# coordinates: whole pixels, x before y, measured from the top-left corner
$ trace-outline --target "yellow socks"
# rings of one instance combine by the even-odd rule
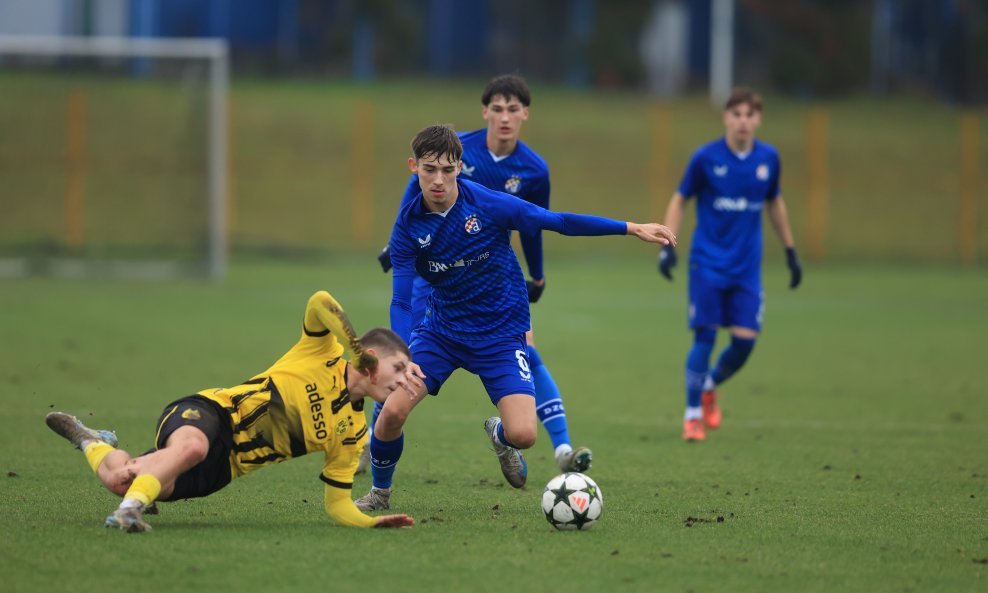
[[[131,499],[139,501],[142,505],[147,506],[151,504],[159,496],[161,489],[161,485],[158,479],[154,476],[150,474],[141,474],[134,479],[124,498],[125,503]]]
[[[98,468],[106,456],[115,449],[106,443],[99,441],[94,441],[85,447],[84,453],[88,462],[94,473],[98,473]]]

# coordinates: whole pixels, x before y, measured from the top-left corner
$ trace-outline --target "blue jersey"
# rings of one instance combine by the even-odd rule
[[[511,229],[530,235],[545,229],[568,235],[622,235],[627,233],[627,223],[593,216],[552,212],[508,194],[493,191],[471,181],[457,179],[458,196],[452,207],[444,213],[432,213],[425,205],[420,191],[402,204],[391,234],[390,251],[394,268],[390,326],[405,339],[410,339],[412,281],[417,273],[432,286],[422,326],[438,333],[458,340],[469,341],[521,335],[530,328],[529,307],[523,273],[509,241]]]
[[[775,147],[755,140],[751,152],[743,159],[731,151],[725,139],[721,138],[699,148],[692,156],[678,190],[684,198],[697,197],[697,224],[693,234],[690,261],[719,281],[727,282],[757,279],[760,275],[762,251],[762,211],[767,201],[774,199],[779,195],[780,161]]]
[[[487,128],[459,134],[463,147],[461,176],[491,189],[513,195],[546,209],[550,208],[550,192],[549,169],[544,159],[519,139],[515,149],[509,156],[495,157],[487,148]],[[520,237],[523,252],[532,278],[541,280],[544,276],[541,232],[530,234],[522,233]]]
[[[490,189],[510,194],[548,210],[550,202],[550,183],[548,166],[542,157],[520,140],[512,153],[504,157],[494,157],[486,145],[487,129],[481,129],[477,131],[458,133],[463,148],[461,177],[480,184]],[[542,238],[540,231],[533,234],[521,233],[521,244],[530,275],[534,279],[544,278]],[[402,205],[420,193],[417,177],[413,175],[402,198]]]

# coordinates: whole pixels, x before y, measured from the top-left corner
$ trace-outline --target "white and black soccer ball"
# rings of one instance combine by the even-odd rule
[[[603,499],[601,490],[593,480],[582,473],[569,472],[554,477],[547,484],[542,495],[542,509],[547,520],[558,530],[589,530],[600,518],[602,513]]]

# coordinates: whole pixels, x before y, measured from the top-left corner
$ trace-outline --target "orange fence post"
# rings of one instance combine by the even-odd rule
[[[807,124],[807,181],[808,185],[807,198],[807,223],[806,236],[810,261],[819,262],[824,259],[826,250],[826,237],[828,229],[829,206],[828,189],[829,174],[828,170],[829,114],[826,109],[817,107],[809,110]]]
[[[86,156],[86,135],[87,95],[83,90],[75,89],[68,95],[66,137],[66,189],[64,205],[65,229],[65,245],[75,251],[82,248],[85,238],[84,218],[85,214]]]
[[[650,194],[650,221],[664,222],[665,210],[669,200],[675,190],[671,172],[673,135],[672,126],[672,117],[668,107],[655,101],[649,109],[648,118],[649,126],[650,156],[648,165]]]
[[[960,116],[960,163],[958,236],[960,258],[963,265],[974,266],[977,260],[978,202],[978,195],[980,183],[980,173],[978,165],[980,158],[980,119],[976,113],[965,113]]]
[[[373,155],[374,111],[372,103],[364,98],[356,102],[353,130],[353,179],[351,201],[351,211],[354,246],[365,249],[370,245],[373,216]]]

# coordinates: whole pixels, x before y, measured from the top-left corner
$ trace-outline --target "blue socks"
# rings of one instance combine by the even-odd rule
[[[403,434],[393,441],[379,441],[372,432],[370,442],[371,469],[373,488],[386,489],[391,488],[394,472],[403,450]]]
[[[745,363],[752,351],[756,340],[753,338],[740,338],[732,335],[730,345],[721,353],[716,366],[711,375],[711,379],[715,385],[722,383],[735,374]]]
[[[565,411],[558,387],[548,370],[543,363],[537,349],[533,346],[529,345],[527,349],[536,393],[536,411],[551,440],[553,446],[557,451],[560,446],[570,447],[571,445]]]
[[[370,428],[372,432],[377,420],[384,405],[383,402],[379,402],[375,401],[374,403],[370,425]]]
[[[713,371],[708,373],[710,357],[716,340],[716,328],[697,328],[694,332],[694,343],[688,355],[686,365],[687,419],[697,416],[703,391],[710,390],[733,376],[745,363],[752,352],[756,339],[731,336],[731,342],[722,352]]]
[[[717,329],[706,327],[694,329],[694,342],[689,352],[686,363],[685,376],[686,380],[687,408],[699,409],[701,405],[701,397],[709,366],[709,360],[715,344]]]

